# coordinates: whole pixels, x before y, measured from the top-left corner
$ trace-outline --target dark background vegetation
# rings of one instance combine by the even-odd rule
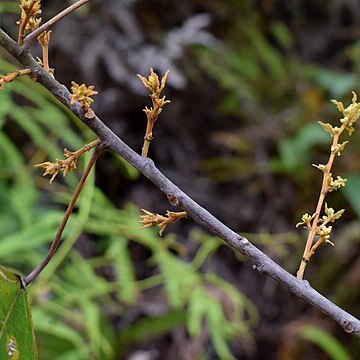
[[[150,101],[135,74],[147,75],[151,66],[161,74],[171,69],[166,95],[171,101],[157,122],[149,155],[166,175],[198,202],[235,230],[243,234],[292,273],[296,271],[305,242],[305,234],[294,226],[304,212],[312,212],[316,203],[321,180],[320,174],[311,164],[325,162],[330,141],[317,124],[318,120],[334,122],[340,115],[329,100],[333,98],[349,103],[352,90],[360,93],[360,4],[356,1],[188,0],[178,1],[95,0],[55,26],[51,43],[50,60],[57,79],[69,87],[71,80],[94,85],[99,92],[93,107],[101,119],[134,149],[141,149],[145,126],[145,117],[141,110]],[[106,153],[97,164],[96,177],[85,191],[55,263],[31,289],[34,301],[34,320],[42,359],[232,359],[357,359],[360,355],[359,340],[346,334],[333,322],[278,286],[273,280],[261,277],[248,263],[188,220],[170,227],[164,239],[158,238],[155,231],[139,231],[138,216],[140,207],[160,214],[171,208],[162,194],[120,159]],[[27,272],[43,256],[76,180],[76,175],[50,186],[31,165],[61,156],[61,148],[76,148],[93,136],[42,90],[25,81],[0,94],[1,135],[0,204],[1,225],[0,261]],[[346,151],[335,164],[334,174],[348,175],[349,183],[345,189],[329,195],[328,203],[336,209],[346,208],[346,212],[335,226],[333,238],[336,247],[323,246],[308,266],[306,277],[313,286],[344,309],[359,317],[360,253],[359,135],[355,132]],[[16,1],[0,3],[2,26],[15,37]],[[48,20],[69,2],[43,0],[43,18]],[[0,52],[2,73],[9,67],[7,54]]]

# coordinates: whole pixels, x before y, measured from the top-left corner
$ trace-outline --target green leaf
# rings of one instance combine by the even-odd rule
[[[140,320],[134,324],[123,330],[119,335],[117,340],[117,344],[121,345],[141,343],[147,340],[153,339],[169,332],[170,330],[184,325],[186,320],[186,313],[181,310],[179,311],[171,311],[167,313],[157,316],[145,318]]]
[[[284,48],[288,48],[294,45],[294,39],[291,33],[285,24],[281,22],[276,21],[273,25],[272,28],[272,32],[275,37],[282,47],[283,46]]]
[[[352,89],[356,89],[358,85],[359,81],[358,75],[347,73],[334,72],[324,69],[320,68],[316,68],[314,72],[314,76],[318,82],[320,86],[327,89],[332,97],[336,98],[340,98],[351,91]]]
[[[131,260],[131,255],[128,249],[128,240],[125,238],[120,236],[116,238],[113,237],[109,248],[107,252],[114,265],[115,275],[119,283],[119,288],[117,292],[119,299],[123,300],[127,304],[135,304],[137,299],[137,291],[136,278],[134,266]]]
[[[343,192],[346,198],[350,204],[351,204],[352,208],[359,218],[360,218],[360,194],[359,190],[360,186],[360,175],[354,174],[346,174],[345,176],[347,180],[348,180],[346,185],[343,190]]]
[[[214,347],[219,359],[224,360],[235,360],[235,357],[231,353],[227,341],[228,337],[232,331],[230,323],[227,320],[223,309],[221,305],[217,299],[213,299],[210,297],[208,297],[206,307],[206,318],[210,334]]]
[[[312,148],[320,144],[324,144],[329,143],[329,139],[327,134],[315,123],[309,123],[302,127],[299,131],[294,138],[290,139],[287,138],[281,141],[279,147],[279,153],[283,168],[283,171],[298,171],[299,166],[301,166],[307,163]]]
[[[208,237],[207,241],[204,242],[198,250],[192,262],[192,263],[195,268],[200,268],[211,255],[213,253],[222,245],[222,243],[220,239],[216,237]]]
[[[1,296],[0,307],[0,358],[12,360],[32,360],[38,358],[29,302],[28,301],[27,293],[22,284],[20,277],[0,265],[0,292]]]
[[[47,243],[52,240],[58,225],[63,215],[59,212],[53,211],[44,215],[39,219],[34,220],[33,226],[3,238],[0,243],[0,258],[4,261],[9,256],[17,256],[21,253],[34,250],[34,248]]]
[[[299,333],[302,338],[316,345],[322,349],[328,356],[329,354],[330,359],[337,360],[351,360],[350,356],[343,345],[333,336],[329,333],[315,326],[307,325],[299,329]]]
[[[5,2],[0,4],[0,14],[7,13],[17,13],[19,12],[19,8],[17,3],[12,2],[8,1]]]
[[[201,331],[203,319],[206,311],[206,307],[204,305],[204,300],[207,298],[201,288],[195,288],[192,292],[189,301],[189,307],[187,313],[187,328],[190,336],[195,338],[199,336]]]

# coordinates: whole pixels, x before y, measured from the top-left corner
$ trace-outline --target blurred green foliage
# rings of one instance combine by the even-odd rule
[[[63,243],[56,257],[30,290],[34,303],[33,314],[41,359],[121,359],[126,352],[159,337],[171,334],[174,329],[185,328],[189,337],[189,346],[201,338],[205,344],[198,358],[211,358],[210,352],[220,359],[231,359],[230,340],[250,342],[251,329],[259,317],[253,304],[238,290],[215,274],[203,271],[204,265],[222,246],[220,240],[195,231],[190,236],[197,250],[191,259],[170,234],[161,240],[153,230],[139,231],[138,210],[132,203],[118,210],[95,184],[93,174],[89,180],[65,233]],[[281,220],[287,223],[284,233],[273,235],[267,227],[258,234],[244,234],[253,242],[261,245],[283,260],[287,269],[295,271],[304,245],[294,227],[298,213],[314,205],[318,191],[319,173],[310,165],[322,161],[329,140],[317,124],[317,120],[336,121],[340,115],[328,99],[350,99],[350,90],[358,91],[360,63],[360,41],[347,46],[346,53],[350,64],[347,70],[326,68],[321,64],[302,59],[297,52],[297,41],[288,24],[279,17],[264,19],[254,2],[228,0],[210,3],[224,23],[220,27],[221,43],[218,48],[195,47],[191,58],[221,95],[218,103],[211,105],[211,110],[222,119],[232,119],[231,129],[214,133],[212,139],[223,151],[220,155],[202,161],[201,166],[221,187],[232,181],[249,180],[249,187],[256,183],[256,195],[266,193],[258,179],[270,174],[279,190],[284,184],[291,187],[291,197],[272,192],[268,203],[279,204]],[[37,175],[31,165],[46,159],[61,157],[63,146],[74,150],[93,137],[71,114],[57,104],[47,92],[25,79],[11,84],[0,95],[0,262],[28,271],[41,261],[55,232],[78,177],[74,174],[50,188],[46,180]],[[311,283],[337,303],[355,314],[359,312],[359,290],[358,263],[354,257],[358,252],[360,227],[359,190],[359,137],[355,132],[343,161],[335,170],[347,171],[348,184],[336,197],[335,202],[346,209],[343,228],[337,232],[335,249],[328,249],[312,264]],[[300,335],[317,346],[330,357],[336,359],[360,352],[359,344],[333,329],[325,330],[306,325]],[[130,182],[137,179],[138,173],[118,156],[116,160]],[[137,246],[147,250],[149,255],[140,265],[147,270],[141,272],[135,255]],[[11,2],[0,3],[0,11],[18,11]],[[0,62],[1,72],[10,71],[9,63]],[[84,243],[91,244],[91,255],[83,253]],[[299,344],[306,355],[310,346],[302,340]],[[287,316],[291,319],[302,316],[287,309]],[[258,222],[259,209],[256,205],[254,222]],[[272,319],[272,323],[281,328],[282,321]],[[248,189],[239,186],[239,192],[246,193]],[[161,310],[147,310],[151,304]],[[254,206],[254,201],[246,204],[248,209]],[[266,202],[260,197],[261,207]],[[292,336],[298,341],[299,334]]]
[[[308,325],[299,328],[298,331],[300,336],[307,341],[316,345],[324,351],[329,357],[329,359],[336,360],[352,360],[346,349],[336,338],[329,333],[322,329],[314,326]]]
[[[359,94],[360,45],[358,41],[346,46],[346,50],[332,48],[332,57],[346,61],[347,68],[330,68],[321,63],[302,58],[300,54],[299,41],[290,27],[291,21],[312,27],[302,18],[285,19],[282,12],[286,12],[288,8],[260,1],[257,5],[250,1],[229,1],[217,2],[217,9],[224,22],[220,27],[219,33],[223,41],[217,49],[201,48],[194,49],[202,71],[214,81],[221,90],[216,110],[222,124],[230,123],[229,130],[218,130],[212,134],[211,140],[221,150],[220,154],[201,161],[200,166],[217,183],[223,188],[230,184],[239,186],[239,194],[252,193],[253,217],[258,220],[259,210],[256,204],[270,208],[267,213],[286,223],[284,235],[289,238],[294,235],[294,226],[301,211],[315,206],[319,194],[321,178],[311,164],[326,161],[326,154],[331,141],[318,124],[318,120],[334,123],[340,118],[340,114],[329,100],[333,98],[349,103],[352,89]],[[344,158],[336,162],[334,172],[349,179],[346,187],[332,198],[338,208],[346,208],[346,216],[334,237],[336,247],[325,249],[322,257],[311,263],[312,270],[308,274],[311,283],[317,288],[354,314],[359,314],[359,284],[357,255],[359,239],[360,197],[359,188],[360,184],[359,171],[360,166],[359,133],[355,132],[351,139]],[[346,346],[350,354],[359,354],[359,344],[344,337],[346,345],[342,345],[331,333],[324,330],[309,328],[304,337],[316,344],[332,358],[341,358],[341,350]],[[284,262],[289,271],[295,272],[305,243],[298,238]],[[259,229],[276,247],[278,234],[271,235],[272,228]],[[292,8],[292,14],[307,8],[304,2],[299,2],[299,8]],[[312,358],[313,354],[303,349],[306,358]],[[322,30],[320,25],[314,32]],[[301,358],[293,354],[294,359]]]
[[[247,298],[229,283],[214,274],[201,271],[202,265],[221,245],[220,239],[193,235],[199,249],[191,262],[180,259],[178,253],[182,248],[171,235],[161,239],[153,229],[140,230],[139,209],[130,204],[118,210],[95,184],[94,172],[89,178],[63,236],[63,241],[56,255],[42,274],[29,288],[33,304],[33,316],[39,349],[40,359],[68,360],[95,359],[120,359],[134,346],[167,333],[178,327],[187,327],[190,342],[205,336],[220,359],[231,359],[230,340],[237,336],[248,342],[250,329],[257,322],[257,310]],[[32,166],[46,159],[61,157],[62,147],[76,149],[94,137],[44,90],[26,78],[6,86],[0,97],[0,223],[0,263],[21,269],[25,274],[40,262],[53,238],[81,171],[51,186]],[[147,268],[152,275],[139,279],[132,253],[134,243],[147,249],[150,257],[140,266]],[[89,258],[75,244],[78,240],[90,243],[94,253]],[[161,307],[159,312],[152,314],[144,310],[147,301]],[[131,311],[139,314],[133,321],[122,324],[122,317]],[[134,180],[134,171],[125,169],[130,165],[120,162],[126,176]],[[0,73],[9,72],[13,67],[1,60]]]

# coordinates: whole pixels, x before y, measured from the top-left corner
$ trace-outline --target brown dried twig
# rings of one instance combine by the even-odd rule
[[[171,101],[165,100],[165,96],[161,97],[161,94],[166,84],[167,78],[169,74],[169,69],[160,81],[157,74],[151,68],[149,78],[146,78],[138,74],[137,76],[139,77],[145,87],[150,90],[150,96],[152,103],[152,107],[149,108],[146,106],[143,111],[145,112],[147,119],[147,123],[146,132],[144,138],[144,143],[142,149],[142,156],[147,157],[149,147],[150,143],[153,139],[153,129],[155,122],[162,111],[163,107]]]
[[[169,224],[174,223],[178,221],[183,218],[187,218],[187,213],[184,211],[180,212],[176,212],[168,211],[167,212],[165,216],[153,213],[144,209],[141,209],[143,213],[140,217],[140,221],[139,222],[143,225],[142,229],[153,226],[155,226],[155,225],[159,227],[159,234],[161,237],[163,233]]]
[[[20,9],[21,7],[21,17],[18,23],[19,24],[19,28],[18,41],[19,45],[23,44],[25,36],[27,30],[32,31],[36,29],[42,20],[35,17],[41,14],[41,0],[21,0]]]
[[[19,77],[29,75],[31,75],[32,71],[31,69],[22,69],[8,74],[6,75],[0,75],[0,90],[2,90],[5,85],[13,81]]]
[[[59,226],[58,230],[46,256],[43,260],[30,274],[25,277],[24,281],[25,285],[27,285],[34,281],[38,275],[42,272],[53,257],[57,250],[60,243],[61,237],[79,196],[83,188],[89,174],[100,154],[104,151],[104,147],[99,144],[93,153],[89,162],[81,178],[75,191],[69,204],[62,220]]]
[[[84,153],[97,146],[101,143],[101,139],[97,139],[77,150],[72,152],[64,148],[64,154],[66,158],[65,160],[58,159],[55,163],[50,162],[49,161],[34,165],[36,166],[34,167],[46,169],[42,176],[51,175],[50,182],[51,184],[60,171],[63,171],[63,175],[64,177],[71,172],[76,169],[77,161]]]

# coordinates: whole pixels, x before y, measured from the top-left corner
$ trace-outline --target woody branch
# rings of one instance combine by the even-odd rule
[[[154,163],[151,159],[140,156],[126,144],[95,115],[90,119],[86,117],[84,111],[78,103],[70,104],[70,93],[65,86],[61,84],[45,71],[35,60],[28,51],[24,50],[0,28],[0,45],[12,55],[25,67],[31,69],[36,80],[46,88],[62,103],[71,111],[86,125],[96,133],[103,145],[121,156],[152,182],[174,203],[178,204],[187,214],[191,218],[210,232],[215,234],[224,240],[226,244],[238,251],[253,263],[253,267],[262,274],[272,278],[291,292],[328,316],[340,324],[345,331],[360,336],[360,320],[343,310],[312,288],[307,281],[298,279],[277,264],[245,238],[232,230],[194,201],[158,170]]]

